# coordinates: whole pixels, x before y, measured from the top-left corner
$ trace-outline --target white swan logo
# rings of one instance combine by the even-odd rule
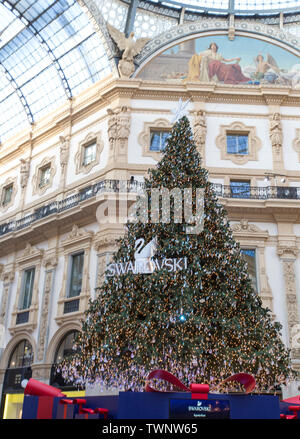
[[[122,275],[131,273],[134,274],[151,274],[156,270],[165,269],[169,272],[173,272],[187,269],[188,264],[187,257],[173,258],[163,258],[160,260],[153,258],[157,250],[157,239],[155,236],[150,242],[145,245],[145,241],[144,238],[138,238],[135,242],[135,246],[134,261],[122,261],[115,263],[108,264],[106,275],[109,277],[117,275]]]
[[[135,263],[142,271],[139,272],[146,273],[152,273],[155,268],[152,258],[155,255],[157,247],[157,240],[155,236],[148,244],[144,245],[145,243],[144,238],[140,238],[136,240],[135,245],[135,254],[134,252]]]

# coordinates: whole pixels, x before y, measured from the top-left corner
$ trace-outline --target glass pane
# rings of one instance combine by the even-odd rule
[[[51,167],[49,166],[46,167],[41,169],[40,186],[40,187],[46,185],[49,181],[50,179]]]
[[[68,297],[74,297],[80,295],[82,282],[82,275],[83,267],[84,253],[79,253],[81,254],[73,255],[71,258],[71,264],[72,262],[71,271],[70,284]]]
[[[84,147],[84,153],[83,164],[86,165],[90,163],[96,159],[96,143],[97,142],[93,143]]]
[[[230,183],[231,193],[231,197],[234,198],[250,198],[250,181],[231,181]]]
[[[23,276],[23,285],[22,289],[21,300],[19,309],[21,310],[23,309],[27,309],[31,306],[32,294],[34,279],[35,272],[35,268],[25,270]]]
[[[27,367],[31,365],[33,361],[33,354],[32,347],[28,341],[26,340],[22,340],[16,347],[13,352],[10,359],[8,366],[10,368],[12,368]]]
[[[248,135],[240,135],[228,134],[227,137],[227,153],[232,154],[248,154]]]
[[[242,256],[243,258],[247,263],[248,270],[248,274],[251,280],[252,286],[256,293],[258,292],[257,283],[256,262],[256,253],[255,249],[241,249]]]
[[[248,154],[248,136],[244,136],[241,135],[237,136],[238,146],[238,153],[241,154]]]
[[[13,188],[13,185],[11,185],[5,188],[4,189],[3,205],[4,205],[8,204],[11,200]]]
[[[150,134],[150,150],[153,151],[161,151],[165,148],[167,139],[170,135],[170,132],[166,131],[151,131]]]
[[[55,363],[62,361],[62,359],[66,358],[72,354],[73,352],[73,347],[76,335],[78,331],[72,331],[66,335],[60,343],[55,355],[54,362]]]

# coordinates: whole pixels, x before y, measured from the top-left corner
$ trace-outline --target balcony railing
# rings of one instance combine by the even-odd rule
[[[38,208],[31,214],[25,216],[19,220],[14,220],[0,225],[0,236],[4,235],[11,232],[17,231],[29,226],[35,222],[52,214],[56,214],[79,205],[82,202],[86,200],[102,193],[113,192],[115,193],[122,192],[136,193],[138,189],[143,187],[143,183],[133,181],[135,182],[114,180],[104,180],[87,187],[80,191],[76,194],[68,197],[60,201],[54,201],[48,204]]]
[[[7,234],[11,232],[17,231],[29,226],[35,222],[50,215],[59,213],[77,206],[84,201],[102,193],[112,192],[117,193],[121,192],[136,193],[143,188],[143,183],[135,181],[104,180],[87,187],[80,191],[76,194],[68,197],[60,201],[54,201],[48,204],[38,208],[31,214],[27,215],[20,219],[11,221],[0,225],[0,236]],[[213,190],[217,197],[224,198],[259,199],[259,200],[278,199],[300,200],[300,187],[281,187],[277,186],[267,187],[250,187],[248,188],[242,187],[240,191],[235,187],[212,183]]]

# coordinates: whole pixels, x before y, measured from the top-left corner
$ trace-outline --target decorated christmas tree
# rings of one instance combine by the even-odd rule
[[[175,375],[188,386],[192,382],[209,384],[213,390],[226,378],[235,373],[243,372],[251,374],[256,378],[256,391],[267,391],[287,382],[292,373],[289,362],[289,354],[280,337],[281,324],[273,322],[270,311],[262,306],[261,299],[253,289],[239,245],[233,238],[224,208],[218,201],[208,180],[208,173],[201,165],[201,158],[196,148],[188,119],[184,116],[175,123],[169,137],[161,160],[145,180],[145,194],[138,199],[136,221],[127,222],[124,237],[119,240],[119,249],[114,255],[112,263],[108,268],[106,277],[95,300],[91,302],[74,348],[74,354],[58,366],[66,380],[77,384],[95,383],[102,387],[113,387],[135,391],[143,391],[149,373],[156,369],[164,369]],[[169,206],[161,204],[157,212],[153,212],[155,197],[158,189],[174,193]],[[146,263],[141,270],[137,263],[139,243],[149,243]],[[196,194],[199,189],[204,191],[204,197],[200,203]],[[190,209],[190,215],[179,217],[185,207]],[[191,227],[191,217],[195,220],[199,227]],[[203,202],[204,212],[200,209]]]

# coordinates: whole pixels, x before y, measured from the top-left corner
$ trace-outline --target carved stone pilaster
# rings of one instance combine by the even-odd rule
[[[270,117],[270,139],[272,147],[273,163],[273,169],[276,171],[280,171],[284,168],[283,159],[282,145],[283,141],[283,137],[281,121],[281,117],[279,113],[275,111]]]
[[[66,173],[69,156],[70,140],[71,136],[61,136],[59,137],[60,143],[60,160],[61,172],[61,176],[60,180],[62,185],[64,181]]]
[[[29,175],[30,164],[29,160],[21,159],[20,158],[21,163],[20,172],[20,184],[22,189],[23,189],[27,186]]]
[[[5,326],[5,322],[7,313],[8,304],[8,300],[10,296],[11,285],[14,279],[15,275],[15,271],[13,266],[9,265],[5,267],[3,266],[2,265],[3,269],[1,273],[1,279],[3,282],[3,288],[1,304],[0,313],[0,324]]]
[[[131,118],[129,108],[125,105],[114,110],[108,109],[107,111],[109,115],[108,124],[108,135],[110,147],[109,152],[109,163],[127,163],[128,151],[128,139],[130,132],[130,124]]]
[[[295,260],[299,251],[292,241],[285,243],[280,243],[277,249],[277,253],[280,257],[282,261],[283,270],[285,285],[287,315],[290,346],[292,350],[292,358],[300,358],[300,346],[298,341],[300,340],[300,325],[298,313],[298,309],[296,288],[295,265]]]
[[[234,14],[230,14],[229,18],[228,35],[228,39],[231,41],[233,41],[235,37],[235,27],[234,18]]]
[[[100,237],[94,242],[94,247],[97,252],[97,256],[98,260],[97,265],[97,277],[96,286],[99,287],[101,286],[105,278],[105,273],[107,265],[112,261],[112,257],[114,252],[117,248],[117,244],[116,239],[120,237],[112,235],[113,236],[104,236]]]
[[[200,110],[195,114],[194,121],[193,129],[194,133],[194,140],[200,154],[202,158],[202,162],[204,165],[205,161],[205,146],[207,129],[206,120],[206,115],[204,111]]]
[[[43,297],[42,307],[40,319],[39,332],[38,340],[37,361],[43,361],[45,353],[46,348],[47,336],[47,330],[49,319],[49,315],[51,294],[54,277],[55,272],[55,268],[57,264],[57,259],[55,256],[51,256],[45,260],[44,264],[46,269],[45,274],[44,288]]]

